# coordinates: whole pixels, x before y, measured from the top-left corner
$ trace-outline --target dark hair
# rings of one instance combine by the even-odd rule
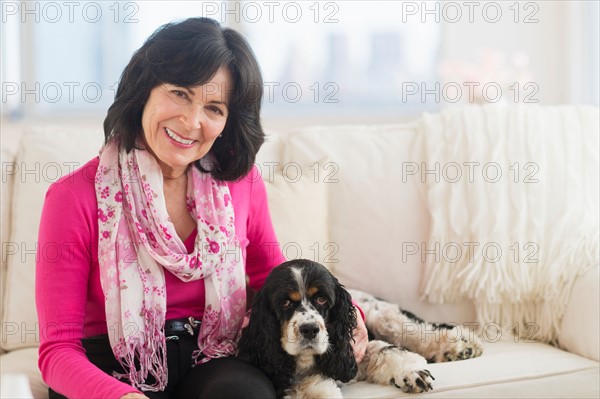
[[[214,156],[211,170],[205,170],[199,162],[194,163],[202,172],[209,172],[219,180],[231,181],[241,178],[251,170],[257,152],[264,141],[264,134],[260,121],[260,109],[263,90],[263,81],[257,61],[247,41],[237,31],[221,27],[218,22],[207,18],[191,18],[177,23],[168,23],[156,30],[134,54],[122,73],[114,102],[110,107],[104,122],[105,143],[114,138],[119,140],[121,146],[128,152],[135,147],[137,138],[142,132],[142,114],[152,89],[164,83],[185,87],[197,86],[207,83],[215,74],[220,67],[227,67],[232,77],[234,87],[229,100],[229,114],[221,137],[215,141],[209,152]]]

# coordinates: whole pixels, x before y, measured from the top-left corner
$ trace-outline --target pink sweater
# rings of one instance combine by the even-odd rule
[[[133,387],[108,375],[89,362],[81,343],[81,338],[107,333],[103,294],[100,282],[97,251],[98,239],[97,206],[94,181],[99,159],[95,158],[82,167],[51,185],[47,193],[42,213],[39,235],[39,242],[36,273],[36,302],[40,328],[39,367],[45,382],[56,391],[70,398],[119,398],[129,392],[138,392]],[[272,268],[285,260],[282,254],[273,229],[268,208],[265,186],[255,167],[247,176],[236,182],[228,183],[235,212],[235,223],[236,233],[242,246],[250,288],[259,289]],[[179,318],[191,316],[201,319],[204,308],[204,285],[202,280],[185,284],[169,272],[165,273],[167,296],[167,319]],[[193,248],[195,232],[184,242],[189,252]]]

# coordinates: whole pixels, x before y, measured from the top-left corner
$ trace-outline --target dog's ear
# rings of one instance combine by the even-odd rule
[[[238,357],[243,360],[255,365],[265,373],[272,381],[277,391],[277,397],[284,397],[284,391],[289,388],[293,379],[293,373],[295,369],[295,363],[293,358],[283,350],[281,343],[281,326],[271,309],[264,286],[254,297],[248,326],[243,330],[238,346]]]
[[[334,379],[346,382],[354,378],[357,372],[357,366],[352,346],[353,332],[357,326],[356,315],[349,293],[336,281],[336,295],[335,304],[330,310],[327,326],[327,330],[329,335],[330,346],[327,352],[322,355],[317,357],[317,366],[322,373]]]

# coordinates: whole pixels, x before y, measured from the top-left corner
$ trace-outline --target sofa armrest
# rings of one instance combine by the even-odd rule
[[[3,314],[5,306],[5,300],[7,268],[7,257],[5,252],[10,241],[10,226],[11,208],[12,194],[15,166],[14,164],[15,154],[3,147],[0,151],[0,163],[2,166],[2,178],[0,184],[0,240],[2,257],[0,265],[0,320],[3,320]],[[4,353],[4,349],[0,348],[0,354]]]
[[[558,343],[560,347],[570,352],[598,361],[600,360],[600,265],[597,265],[578,277],[573,286],[570,300],[566,306],[564,315],[561,324]]]

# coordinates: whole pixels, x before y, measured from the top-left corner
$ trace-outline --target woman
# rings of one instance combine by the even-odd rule
[[[209,19],[195,18],[161,27],[136,52],[122,74],[115,100],[104,121],[105,143],[99,156],[49,187],[43,210],[39,236],[39,247],[59,242],[69,249],[59,261],[39,258],[36,270],[36,300],[41,333],[39,367],[50,388],[50,398],[124,398],[275,397],[272,384],[261,371],[234,358],[246,306],[246,278],[251,289],[259,289],[272,268],[285,260],[278,246],[269,215],[264,184],[253,165],[256,153],[265,139],[259,120],[263,81],[253,53],[241,35]],[[363,343],[364,328],[360,329],[358,343]],[[357,344],[358,357],[365,351]]]

